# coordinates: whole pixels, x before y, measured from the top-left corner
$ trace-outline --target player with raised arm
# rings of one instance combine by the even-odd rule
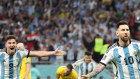
[[[140,74],[139,65],[138,61],[139,62],[140,46],[140,42],[130,39],[130,31],[128,23],[125,21],[123,20],[119,22],[118,21],[116,34],[118,37],[118,42],[115,43],[110,47],[109,48],[98,65],[96,67],[93,72],[92,72],[87,75],[81,75],[84,77],[93,77],[95,76],[102,71],[105,67],[107,63],[113,60],[115,60],[117,64],[116,63],[117,71],[116,75],[117,79],[140,79]]]
[[[72,64],[74,68],[78,67],[79,71],[78,79],[81,79],[82,78],[81,75],[86,75],[91,72],[92,72],[96,64],[94,60],[92,60],[92,56],[91,52],[85,52],[84,58],[79,60]]]
[[[21,62],[24,57],[34,56],[37,57],[49,56],[54,55],[64,55],[67,53],[65,52],[57,49],[54,51],[31,51],[24,49],[17,48],[17,46],[16,37],[13,35],[8,35],[5,41],[5,44],[6,48],[0,50],[0,79],[20,79],[20,75],[19,74]]]

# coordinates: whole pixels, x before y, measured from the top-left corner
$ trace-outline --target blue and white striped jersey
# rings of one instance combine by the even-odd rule
[[[126,47],[122,47],[118,45],[120,44],[116,43],[114,43],[107,51],[101,61],[101,63],[106,65],[109,62],[113,60],[115,60],[116,64],[116,68],[117,72],[115,73],[118,78],[119,79],[140,79],[140,72],[139,65],[138,61],[139,63],[140,51],[140,42],[139,42],[135,40],[131,40],[130,44]]]
[[[91,72],[92,72],[96,64],[92,59],[91,62],[87,64],[87,63],[84,62],[84,59],[80,59],[82,60],[79,60],[72,64],[74,68],[78,67],[79,70],[78,79],[81,79],[81,75],[86,75]]]
[[[16,53],[13,55],[9,55],[6,53],[6,49],[1,49],[0,52],[0,79],[20,79],[19,74],[20,66],[21,60],[22,62],[22,58],[28,55],[29,51],[25,49],[26,50],[20,49],[16,49]]]

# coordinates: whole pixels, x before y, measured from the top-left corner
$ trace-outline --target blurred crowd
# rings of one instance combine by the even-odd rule
[[[5,37],[10,34],[13,34],[17,36],[17,41],[19,42],[23,42],[28,50],[50,50],[48,51],[55,50],[59,45],[61,50],[63,50],[67,51],[67,55],[65,56],[57,56],[45,57],[37,58],[37,61],[48,61],[52,63],[56,62],[56,63],[60,64],[65,62],[66,61],[70,63],[76,60],[83,58],[84,54],[85,51],[89,51],[93,53],[94,53],[95,39],[95,38],[99,37],[103,39],[104,43],[111,44],[118,38],[115,34],[116,28],[116,23],[122,19],[128,21],[130,26],[131,34],[132,34],[131,38],[135,39],[140,40],[140,0],[1,0],[0,3],[0,49],[5,47],[4,45]]]

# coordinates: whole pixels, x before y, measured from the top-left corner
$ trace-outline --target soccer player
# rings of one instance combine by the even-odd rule
[[[56,74],[56,79],[77,79],[78,77],[76,71],[74,70],[72,65],[70,64],[66,65],[68,66],[62,66],[57,69]]]
[[[5,41],[6,41],[5,44],[6,48],[5,49],[1,49],[0,52],[0,79],[21,79],[19,78],[20,76],[19,77],[20,66],[21,62],[24,57],[34,56],[35,57],[51,56],[52,55],[64,55],[67,53],[65,52],[57,49],[54,51],[31,51],[24,49],[17,48],[17,46],[16,37],[13,35],[8,35]]]
[[[28,57],[24,57],[22,60],[20,72],[20,79],[31,79],[31,58],[30,57],[26,58]],[[25,49],[25,47],[23,43],[18,43],[17,46],[17,48],[20,48]]]
[[[118,64],[116,64],[117,70],[116,76],[119,77],[116,79],[140,79],[140,74],[139,65],[138,60],[139,62],[140,46],[140,42],[139,42],[135,40],[130,39],[130,31],[129,26],[127,22],[123,20],[121,20],[121,21],[117,23],[117,29],[116,34],[118,37],[118,42],[115,43],[110,47],[109,48],[98,65],[96,66],[95,70],[87,75],[81,75],[84,77],[93,77],[95,76],[104,69],[107,63],[113,60],[116,60],[114,61]]]
[[[79,72],[78,79],[81,79],[81,75],[86,75],[91,72],[92,72],[96,64],[92,59],[92,54],[89,52],[85,52],[84,58],[80,60],[79,60],[72,64],[74,68],[78,67],[79,68]]]

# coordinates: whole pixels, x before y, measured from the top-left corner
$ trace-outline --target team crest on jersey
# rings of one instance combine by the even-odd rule
[[[138,52],[134,51],[134,55],[138,54],[136,53]]]

